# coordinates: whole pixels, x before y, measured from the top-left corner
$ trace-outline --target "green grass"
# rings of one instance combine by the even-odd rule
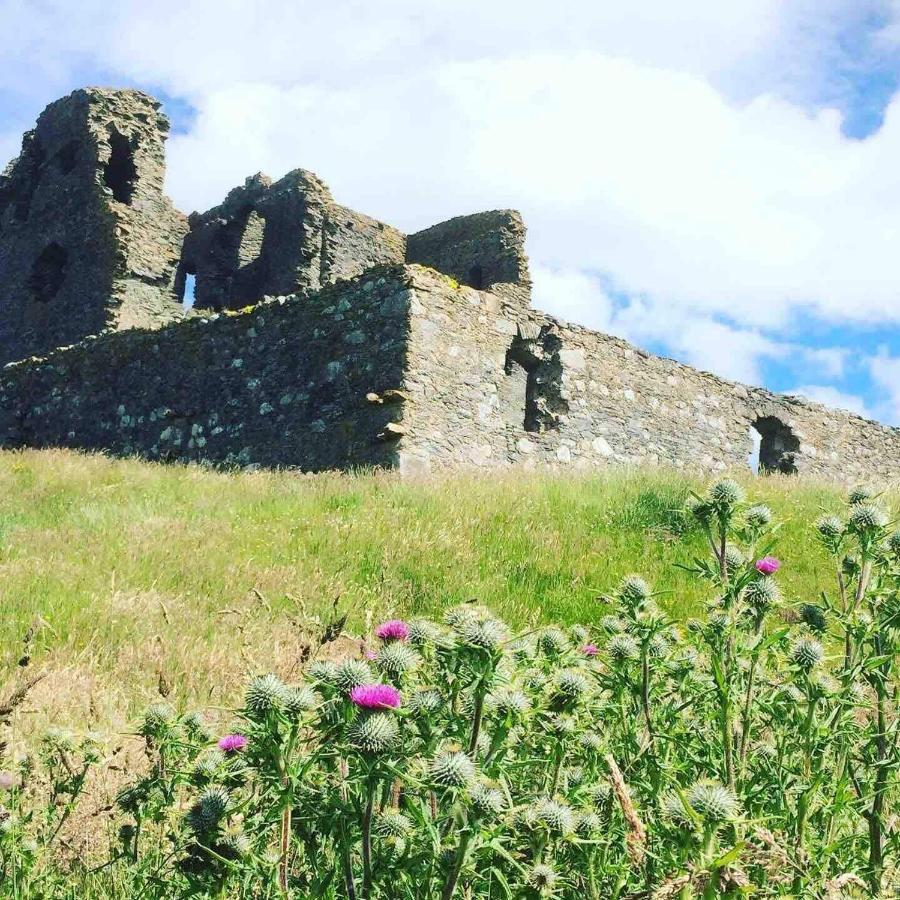
[[[163,686],[182,702],[228,703],[248,670],[291,669],[304,635],[335,606],[350,613],[349,629],[359,634],[371,621],[390,614],[433,614],[459,601],[476,597],[517,626],[534,622],[590,622],[603,613],[598,598],[628,572],[641,572],[661,594],[661,603],[678,619],[692,615],[702,598],[674,564],[703,551],[700,533],[682,511],[688,493],[706,482],[668,470],[619,470],[591,476],[536,476],[523,473],[404,482],[391,475],[226,474],[56,451],[0,453],[0,570],[3,614],[0,620],[0,696],[10,685],[25,633],[36,621],[46,621],[35,642],[32,665],[52,671],[36,701],[37,717],[98,724],[120,723]],[[751,495],[770,504],[784,524],[776,551],[786,564],[781,581],[789,596],[808,601],[829,584],[830,572],[808,526],[823,511],[839,508],[841,490],[824,483],[775,478],[757,480],[744,478]]]

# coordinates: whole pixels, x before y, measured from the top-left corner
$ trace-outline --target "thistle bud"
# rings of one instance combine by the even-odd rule
[[[743,502],[745,497],[743,488],[735,481],[731,479],[723,479],[712,486],[709,491],[709,501],[720,510],[730,510],[738,504]]]
[[[506,798],[503,792],[499,789],[483,782],[477,782],[470,788],[469,797],[474,809],[484,817],[491,818],[498,816],[503,812],[506,806]]]
[[[641,577],[637,575],[629,575],[624,578],[619,587],[618,592],[618,596],[622,603],[632,608],[639,607],[648,601],[651,597],[652,592],[647,582]]]
[[[424,619],[416,619],[409,623],[409,641],[413,646],[420,647],[436,643],[440,636],[440,630],[436,624]]]
[[[380,671],[389,676],[396,678],[414,669],[419,664],[420,658],[416,651],[406,644],[401,642],[392,642],[384,647],[379,654],[376,664]]]
[[[200,834],[208,833],[216,828],[227,812],[229,804],[229,795],[224,789],[213,787],[204,791],[188,813],[187,820],[189,825],[195,833]]]
[[[369,665],[365,661],[354,659],[346,659],[338,664],[335,673],[334,682],[338,688],[346,692],[359,685],[371,683],[376,680]]]
[[[245,696],[245,710],[249,718],[263,718],[267,713],[283,709],[285,703],[287,691],[282,681],[272,674],[254,677],[248,685]]]
[[[548,798],[539,801],[535,806],[535,825],[542,826],[549,832],[561,835],[566,835],[574,832],[576,822],[573,810],[566,804]]]
[[[848,495],[848,502],[851,506],[855,506],[865,504],[872,499],[873,493],[865,487],[857,486],[850,491]]]
[[[877,531],[887,525],[887,515],[880,507],[869,504],[861,504],[853,507],[848,522],[849,528],[856,533],[862,535]]]
[[[743,592],[743,598],[747,605],[759,613],[765,613],[778,604],[781,598],[781,593],[776,581],[770,576],[761,576],[748,583]]]
[[[460,751],[441,751],[436,754],[430,765],[430,773],[433,781],[440,786],[451,788],[464,788],[471,784],[475,777],[475,765],[468,755]]]
[[[432,689],[423,689],[412,694],[408,699],[407,706],[411,713],[416,714],[423,714],[427,715],[436,711],[442,707],[444,702],[439,692]]]
[[[337,664],[329,660],[317,660],[310,665],[308,674],[313,680],[322,684],[331,685],[335,685],[337,677],[337,672],[338,668]]]
[[[538,646],[541,652],[546,656],[551,657],[559,655],[565,651],[569,645],[568,639],[560,629],[553,626],[542,629],[538,637]]]
[[[625,624],[617,617],[612,615],[608,615],[601,618],[600,623],[600,627],[605,631],[610,634],[622,633],[625,629]]]
[[[494,714],[503,719],[518,719],[527,714],[531,707],[531,702],[527,696],[520,691],[510,688],[504,688],[494,692],[490,695],[491,707]]]
[[[711,781],[701,781],[693,785],[688,794],[688,801],[693,810],[708,824],[724,824],[735,819],[738,813],[738,804],[734,793],[719,783]]]
[[[348,740],[351,746],[364,753],[375,754],[383,753],[395,745],[399,739],[399,727],[395,716],[391,713],[376,712],[359,715],[348,731]]]
[[[242,831],[233,831],[225,834],[217,844],[216,847],[218,854],[226,859],[235,860],[245,857],[251,852],[251,842],[247,835]]]
[[[791,645],[790,654],[791,661],[801,669],[805,671],[811,670],[821,662],[824,656],[824,651],[820,642],[810,638],[800,637]]]
[[[144,738],[159,740],[165,737],[171,730],[175,722],[175,713],[170,705],[162,703],[157,703],[147,708],[139,732]],[[74,744],[72,747],[63,749],[74,749]]]
[[[528,884],[540,894],[544,895],[552,892],[558,879],[557,874],[553,868],[543,863],[533,866],[528,875]]]
[[[623,663],[638,659],[640,655],[640,649],[636,640],[628,634],[617,634],[612,637],[607,644],[607,651],[612,661],[618,663]]]
[[[828,515],[820,517],[816,524],[816,530],[821,539],[827,542],[833,542],[838,540],[843,536],[844,530],[844,525],[838,517],[833,515]]]
[[[729,573],[734,573],[744,566],[746,562],[744,555],[739,548],[730,544],[725,548],[725,558],[726,568]]]
[[[746,511],[746,522],[751,528],[758,529],[764,528],[770,524],[772,520],[772,511],[768,506],[759,504],[751,507]]]
[[[205,785],[218,779],[222,774],[225,764],[225,756],[220,750],[210,750],[200,756],[197,760],[193,769],[192,778],[193,783],[199,786]]]
[[[398,810],[387,806],[378,816],[374,823],[374,832],[380,836],[385,837],[402,837],[409,833],[412,829],[412,823],[410,819]]]
[[[827,620],[824,609],[814,604],[804,603],[799,607],[799,613],[801,621],[817,634],[823,634],[827,629]]]
[[[577,669],[562,669],[556,675],[553,682],[553,690],[556,698],[567,703],[576,702],[586,695],[590,689],[590,685],[584,674]]]
[[[315,692],[308,686],[302,685],[297,687],[289,687],[285,689],[284,704],[285,712],[292,717],[296,717],[316,706],[318,701]]]

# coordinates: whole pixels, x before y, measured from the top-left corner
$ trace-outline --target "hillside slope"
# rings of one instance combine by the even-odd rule
[[[17,661],[27,650],[33,667],[50,671],[19,723],[29,729],[49,721],[122,727],[134,710],[162,691],[180,702],[228,703],[248,671],[291,670],[304,643],[336,609],[349,614],[348,630],[359,634],[370,620],[394,613],[432,612],[476,596],[515,625],[551,621],[590,623],[603,613],[597,597],[629,572],[642,572],[661,593],[660,601],[676,618],[688,617],[697,607],[696,587],[673,566],[701,550],[700,534],[682,512],[686,495],[703,482],[668,470],[613,470],[596,477],[457,477],[414,484],[386,475],[221,474],[194,467],[171,467],[56,451],[0,454],[0,574],[4,610],[0,623],[0,696],[13,680]],[[840,506],[840,490],[825,483],[745,476],[749,494],[770,504],[784,523],[776,550],[785,562],[782,584],[797,599],[809,599],[829,582],[824,559],[808,525],[821,513]]]

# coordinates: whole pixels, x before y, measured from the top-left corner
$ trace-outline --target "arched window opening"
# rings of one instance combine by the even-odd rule
[[[135,149],[129,139],[113,128],[108,135],[111,148],[110,156],[104,168],[104,179],[106,186],[111,190],[115,200],[125,204],[131,204],[137,179],[137,170],[134,157]]]
[[[184,309],[191,309],[194,305],[196,297],[196,273],[186,272],[184,276],[184,286],[181,299]]]
[[[478,290],[482,290],[484,287],[484,276],[483,267],[479,264],[475,264],[470,268],[468,282],[469,286]]]
[[[751,427],[750,435],[753,446],[749,458],[750,467],[757,474],[768,474],[772,473],[789,474],[797,474],[796,457],[801,442],[789,426],[773,415],[756,418]]]
[[[48,245],[35,260],[32,266],[29,285],[33,301],[40,303],[46,303],[50,301],[57,295],[65,280],[68,266],[68,252],[61,246],[55,242]]]

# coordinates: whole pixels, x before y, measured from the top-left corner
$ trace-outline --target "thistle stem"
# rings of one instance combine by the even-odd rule
[[[367,789],[367,796],[362,825],[362,845],[363,879],[362,894],[363,900],[370,900],[372,887],[371,842],[371,831],[374,803],[374,784],[370,783]]]
[[[441,900],[451,900],[455,892],[456,888],[471,838],[471,833],[467,830],[461,838],[458,850],[451,867],[448,877],[441,895]]]

